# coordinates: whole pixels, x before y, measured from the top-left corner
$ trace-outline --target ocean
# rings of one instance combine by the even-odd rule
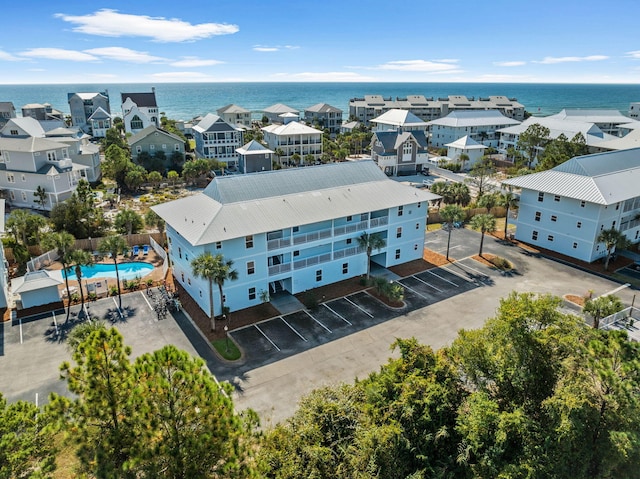
[[[69,113],[67,92],[90,92],[107,90],[110,96],[112,113],[120,112],[120,92],[148,92],[154,86],[159,109],[172,119],[186,120],[215,111],[228,104],[236,104],[253,112],[254,118],[259,119],[263,109],[277,103],[282,103],[301,111],[318,103],[327,103],[344,111],[344,118],[348,118],[348,105],[351,98],[374,94],[390,97],[403,97],[414,94],[437,98],[452,95],[464,95],[477,98],[498,95],[514,97],[533,115],[544,116],[560,112],[563,108],[598,109],[614,109],[626,114],[630,103],[640,101],[640,84],[542,84],[508,83],[277,83],[257,82],[253,83],[209,83],[83,84],[0,85],[0,101],[12,101],[19,115],[21,106],[30,103],[50,103],[53,108]]]

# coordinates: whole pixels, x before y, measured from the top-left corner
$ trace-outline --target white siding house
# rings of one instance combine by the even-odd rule
[[[192,129],[196,145],[195,149],[200,157],[215,159],[219,161],[224,162],[230,167],[236,166],[238,159],[238,153],[235,151],[243,145],[243,129],[236,125],[228,123],[219,116],[209,113],[196,125]]]
[[[372,161],[359,161],[215,178],[202,193],[151,208],[165,220],[173,273],[176,279],[208,315],[210,310],[208,282],[192,274],[191,261],[202,253],[222,254],[226,260],[232,260],[239,279],[224,284],[225,305],[233,311],[260,304],[262,291],[272,293],[283,291],[293,294],[364,274],[367,269],[367,254],[358,245],[357,238],[364,233],[379,233],[386,241],[386,247],[373,251],[372,261],[386,267],[422,258],[428,203],[439,196],[388,179]],[[219,292],[214,290],[215,315],[221,314]]]
[[[155,89],[152,87],[152,92],[138,93],[121,93],[123,121],[126,132],[134,134],[153,124],[159,128],[160,126],[160,116],[155,94]]]
[[[292,121],[284,125],[274,124],[263,127],[264,140],[267,144],[269,148],[275,152],[277,160],[284,166],[293,166],[297,164],[304,164],[306,155],[312,155],[314,163],[320,160],[322,153],[322,131],[316,129],[295,121]],[[292,156],[296,154],[300,156],[300,159],[297,163]]]
[[[497,148],[499,143],[499,135],[496,130],[520,124],[520,121],[505,116],[497,110],[463,110],[451,112],[445,117],[428,122],[430,146],[437,148],[444,146],[466,136],[483,145]]]
[[[606,247],[596,239],[602,231],[614,228],[620,231],[633,243],[640,241],[640,148],[576,157],[550,170],[510,179],[502,183],[511,187],[521,189],[516,234],[518,240],[544,248],[581,260],[590,262],[606,256]]]

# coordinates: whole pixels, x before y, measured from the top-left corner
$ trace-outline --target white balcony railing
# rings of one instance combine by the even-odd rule
[[[279,274],[285,272],[287,272],[291,270],[291,263],[282,263],[284,264],[272,265],[274,266],[269,266],[268,271],[268,273],[270,276]]]

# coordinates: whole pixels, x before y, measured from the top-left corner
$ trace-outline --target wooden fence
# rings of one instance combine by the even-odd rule
[[[464,209],[466,216],[464,221],[468,221],[474,216],[478,214],[486,214],[487,212],[486,208],[475,208],[471,209]],[[438,211],[430,211],[428,217],[428,224],[439,223],[443,222]],[[504,218],[506,213],[506,208],[502,207],[495,207],[491,209],[491,214],[498,218]]]

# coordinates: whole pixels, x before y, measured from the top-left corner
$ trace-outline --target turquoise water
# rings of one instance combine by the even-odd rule
[[[155,267],[152,264],[144,262],[125,262],[123,263],[118,263],[118,271],[120,280],[131,280],[137,277],[141,278],[151,273]],[[100,263],[81,267],[82,275],[83,280],[98,278],[116,278],[115,265],[112,263]],[[72,268],[72,273],[67,277],[71,280],[78,280]]]
[[[187,120],[216,110],[228,104],[235,103],[253,112],[255,118],[260,118],[263,109],[276,103],[283,103],[301,111],[317,103],[328,103],[343,110],[347,118],[349,99],[370,94],[378,94],[387,97],[403,97],[414,94],[437,98],[457,94],[478,97],[501,95],[517,98],[531,114],[543,116],[556,113],[565,108],[601,108],[614,109],[626,113],[631,102],[640,101],[640,84],[538,84],[516,83],[265,83],[177,83],[135,84],[104,84],[0,85],[0,101],[12,101],[18,112],[22,106],[28,103],[51,103],[54,108],[68,113],[67,92],[87,92],[108,90],[113,113],[119,114],[121,106],[120,92],[148,92],[155,85],[158,107],[170,118]]]

